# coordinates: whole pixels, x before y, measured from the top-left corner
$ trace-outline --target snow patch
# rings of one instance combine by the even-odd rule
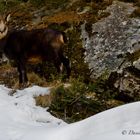
[[[0,84],[0,113],[1,111],[0,120],[0,140],[58,140],[103,140],[113,140],[111,139],[118,140],[138,140],[140,137],[140,102],[136,102],[134,103],[128,104],[115,108],[105,111],[93,116],[79,122],[74,123],[70,124],[67,124],[61,120],[56,118],[49,113],[46,108],[42,108],[35,105],[34,96],[41,95],[50,94],[50,88],[46,88],[35,86],[21,90],[16,91],[14,95],[10,97],[9,93],[12,89],[7,88]]]

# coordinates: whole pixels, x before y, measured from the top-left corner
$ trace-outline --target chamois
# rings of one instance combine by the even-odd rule
[[[28,62],[41,61],[43,61],[52,62],[56,68],[58,72],[58,73],[62,72],[62,63],[66,69],[67,74],[67,78],[69,78],[71,72],[70,63],[68,58],[64,56],[63,49],[64,43],[66,43],[67,39],[65,33],[60,31],[46,28],[41,29],[25,30],[18,30],[8,31],[8,27],[7,23],[9,20],[10,16],[9,14],[6,18],[0,17],[0,47],[2,47],[5,55],[6,55],[8,59],[13,60],[17,64],[17,68],[19,73],[19,83],[22,84],[27,84],[28,81],[27,74],[26,66]]]

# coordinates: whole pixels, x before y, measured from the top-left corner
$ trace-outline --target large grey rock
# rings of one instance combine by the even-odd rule
[[[124,56],[129,53],[130,54],[132,54],[140,49],[140,19],[132,18],[128,18],[135,9],[132,4],[115,1],[114,1],[112,5],[108,7],[105,11],[100,11],[99,14],[102,12],[109,12],[110,14],[108,17],[104,18],[92,25],[92,34],[90,34],[85,30],[86,22],[81,26],[82,33],[83,45],[86,50],[85,56],[85,60],[89,65],[90,70],[91,69],[92,73],[91,77],[93,78],[97,78],[106,72],[110,74],[113,71],[117,71],[121,63],[125,60],[125,57],[117,57],[120,56]],[[122,67],[125,67],[131,64],[129,61],[126,63],[124,63]],[[134,63],[138,66],[136,62]]]

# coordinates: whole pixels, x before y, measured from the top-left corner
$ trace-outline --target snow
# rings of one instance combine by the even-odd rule
[[[42,108],[35,105],[34,96],[41,95],[50,94],[50,88],[46,88],[35,86],[21,90],[16,91],[13,96],[8,95],[12,92],[12,89],[7,88],[0,84],[0,140],[113,140],[136,140],[140,139],[140,102],[136,102],[128,104],[115,108],[105,111],[81,121],[72,124],[68,124],[61,120],[52,116],[48,111],[47,113],[47,108]]]

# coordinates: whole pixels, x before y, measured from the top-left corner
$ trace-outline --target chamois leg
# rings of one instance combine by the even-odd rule
[[[24,87],[25,87],[29,84],[27,84],[28,82],[28,80],[26,72],[26,67],[24,61],[23,60],[18,62],[18,66],[16,67],[18,67],[19,77],[19,84]]]
[[[62,62],[66,69],[67,75],[68,80],[69,79],[71,72],[70,62],[68,58],[66,58],[62,53],[61,55],[60,59],[61,57],[61,62]]]
[[[63,68],[61,61],[58,59],[54,62],[54,64],[56,68],[58,73],[61,74],[62,74]]]
[[[70,62],[68,58],[64,58],[63,63],[64,67],[65,66],[67,73],[67,78],[69,79],[71,72]]]

